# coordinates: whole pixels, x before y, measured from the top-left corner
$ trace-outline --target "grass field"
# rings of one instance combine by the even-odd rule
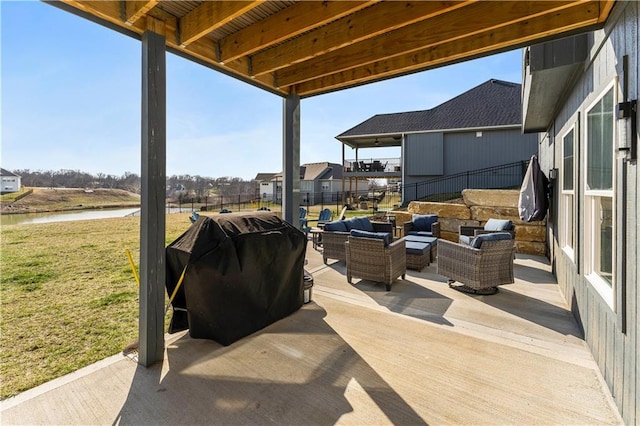
[[[16,200],[16,194],[5,194],[0,197],[3,212],[27,212],[50,211],[60,211],[83,208],[96,208],[137,206],[141,203],[139,195],[127,191],[116,189],[97,189],[89,190],[74,188],[29,188],[33,191],[23,198]]]
[[[137,265],[139,257],[139,216],[107,219],[21,225],[2,226],[0,233],[0,295],[2,320],[0,326],[0,399],[4,399],[122,351],[127,344],[136,340],[138,332],[138,289],[125,250],[130,250]],[[170,243],[191,225],[187,214],[171,214],[166,216],[166,244]],[[370,215],[370,211],[347,211],[347,217]],[[311,206],[309,218],[316,217],[322,206]]]
[[[138,290],[125,250],[130,250],[137,265],[139,257],[139,217],[122,218],[41,224],[4,226],[1,230],[0,294],[2,306],[2,321],[0,327],[0,375],[2,379],[0,395],[3,399],[122,351],[126,344],[137,340]],[[170,243],[191,225],[186,214],[167,215],[166,243]]]

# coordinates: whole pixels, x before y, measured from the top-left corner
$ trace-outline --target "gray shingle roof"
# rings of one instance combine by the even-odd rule
[[[429,110],[376,115],[337,136],[337,138],[348,136],[356,136],[455,129],[518,125],[522,122],[521,107],[521,84],[492,79],[459,95]]]
[[[263,182],[267,182],[272,180],[276,174],[277,173],[258,173],[254,179],[256,181]]]
[[[330,179],[342,179],[343,168],[340,164],[327,162],[320,162],[316,163],[307,163],[300,165],[300,179],[303,180]],[[263,181],[272,180],[276,178],[282,179],[283,173],[274,173],[276,174],[264,173],[258,173],[255,179]]]
[[[301,179],[304,180],[329,179],[342,179],[342,167],[338,164],[331,163],[327,162],[320,162],[318,163],[308,163],[301,165]],[[303,167],[304,169],[304,173],[302,173]]]
[[[18,175],[7,170],[3,168],[0,168],[0,176],[12,176],[19,177]]]

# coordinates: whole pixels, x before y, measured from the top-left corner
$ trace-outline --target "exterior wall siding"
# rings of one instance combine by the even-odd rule
[[[481,137],[477,137],[475,131],[448,133],[436,133],[407,135],[406,151],[404,156],[406,164],[405,182],[410,183],[422,181],[442,175],[448,175],[500,165],[529,159],[537,150],[537,134],[522,134],[520,129],[503,129],[501,130],[484,130]],[[434,166],[435,161],[440,164]]]
[[[628,88],[628,99],[638,99],[640,94],[638,83],[640,76],[639,54],[640,2],[618,2],[604,30],[595,31],[590,37],[591,47],[588,61],[567,98],[563,102],[547,135],[541,137],[538,149],[542,171],[555,167],[562,171],[562,136],[572,123],[578,123],[577,151],[574,164],[579,172],[575,188],[577,203],[576,253],[573,260],[560,248],[558,240],[564,224],[554,219],[549,221],[552,263],[561,291],[584,330],[585,340],[591,350],[605,381],[626,424],[640,424],[640,369],[638,331],[640,325],[638,281],[638,256],[640,202],[637,189],[640,185],[637,161],[625,161],[620,154],[614,153],[616,171],[614,176],[615,227],[614,246],[616,255],[615,268],[616,279],[613,310],[604,300],[585,276],[585,264],[587,249],[591,243],[584,238],[585,222],[584,178],[585,142],[584,136],[586,111],[590,104],[601,96],[604,88],[616,79],[617,102],[621,102],[625,80]],[[621,138],[638,138],[638,134],[630,135],[627,120],[616,120],[614,147],[621,143]],[[559,190],[555,187],[553,204],[558,213]],[[623,75],[623,58],[626,54],[628,58],[627,76]]]
[[[484,130],[479,138],[475,131],[458,133],[446,133],[444,139],[444,174],[452,174],[506,164],[529,159],[537,151],[537,134],[522,134],[521,129],[505,129],[503,130]]]
[[[443,174],[443,133],[439,132],[435,133],[431,133],[411,134],[406,136],[405,153],[406,174],[412,176],[439,176]]]
[[[444,133],[416,134],[408,135],[404,155],[406,171],[403,181],[404,188],[415,188],[404,195],[405,200],[419,198],[430,194],[424,194],[414,185],[448,175],[462,173],[522,161],[528,161],[537,151],[537,134],[522,134],[521,129],[498,129],[494,130],[481,130],[482,136],[477,136],[476,131],[471,131]],[[498,175],[486,182],[487,177],[481,177],[482,182],[471,183],[473,188],[500,188],[518,186],[522,181],[522,174],[511,176]],[[461,191],[467,187],[464,180],[446,183],[447,192]],[[438,160],[440,164],[438,169],[430,164]]]

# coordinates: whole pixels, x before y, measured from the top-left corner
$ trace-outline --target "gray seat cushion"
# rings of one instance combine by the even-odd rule
[[[507,232],[495,232],[497,233],[483,234],[478,236],[473,239],[470,245],[471,247],[481,249],[483,242],[488,241],[509,240],[513,239],[512,238],[511,234]]]
[[[356,230],[360,230],[372,232],[374,231],[374,228],[370,221],[368,217],[355,217],[343,221],[346,227],[346,231]]]
[[[490,218],[484,226],[484,230],[489,231],[506,231],[511,230],[513,225],[511,220],[501,219],[496,219]]]
[[[438,240],[436,237],[420,235],[409,235],[404,238],[407,242],[411,241],[424,243],[428,243],[432,245],[433,245],[437,244],[437,240]]]
[[[335,221],[329,222],[324,225],[324,231],[343,232],[347,232],[347,229],[343,220],[337,220]]]
[[[384,232],[373,232],[360,230],[356,229],[352,229],[349,234],[353,237],[370,238],[381,239],[384,241],[384,245],[387,246],[390,244],[392,239],[391,234]]]
[[[428,243],[413,241],[405,241],[406,247],[406,253],[416,255],[423,255],[429,252],[430,248],[430,244]]]
[[[433,214],[423,215],[417,214],[413,214],[412,217],[413,231],[424,231],[431,232],[432,224],[438,221],[438,216]]]
[[[474,239],[474,236],[462,235],[460,235],[459,238],[459,243],[463,244],[470,245],[472,240]]]
[[[418,236],[433,237],[433,235],[431,231],[410,231],[406,233],[408,234],[406,235]]]

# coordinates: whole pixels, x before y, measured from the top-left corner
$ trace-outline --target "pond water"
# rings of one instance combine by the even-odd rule
[[[122,217],[139,214],[139,208],[119,208],[117,209],[105,209],[85,210],[62,212],[32,213],[3,215],[0,216],[0,225],[4,226],[8,225],[44,223],[82,220],[103,219],[107,218]]]
[[[132,208],[102,209],[61,212],[33,213],[0,215],[0,225],[4,226],[9,225],[60,222],[67,221],[100,219],[131,216],[136,216],[140,214],[140,207]],[[166,213],[189,213],[193,210],[189,208],[166,207]]]

